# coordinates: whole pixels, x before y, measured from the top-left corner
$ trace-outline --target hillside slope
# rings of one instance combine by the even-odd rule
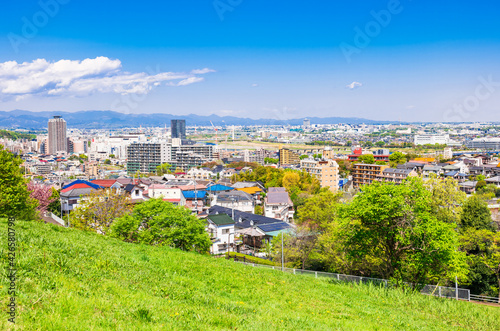
[[[95,234],[46,224],[19,222],[17,226],[19,303],[17,326],[24,330],[135,330],[139,329],[150,330],[321,330],[344,329],[354,330],[417,329],[453,329],[500,330],[500,308],[417,295],[405,295],[396,291],[349,284],[336,284],[306,276],[296,276],[275,271],[245,266],[229,261],[166,248],[129,244]],[[3,272],[1,294],[2,317],[0,324],[1,330],[14,329],[7,321],[6,308],[8,300],[5,274]],[[3,265],[7,264],[7,224],[3,219],[0,223],[0,246]]]

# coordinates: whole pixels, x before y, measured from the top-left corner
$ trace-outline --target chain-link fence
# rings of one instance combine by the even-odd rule
[[[283,267],[283,271],[296,274],[311,276],[317,278],[327,278],[341,282],[350,282],[362,284],[366,284],[370,283],[376,285],[386,287],[391,287],[395,286],[389,280],[374,278],[349,275],[314,271]],[[471,301],[469,300],[487,301],[483,298],[496,299],[494,298],[471,295],[468,289],[448,287],[432,285],[424,285],[420,292],[422,294],[445,298],[449,298],[459,300],[464,300]],[[274,266],[251,263],[235,260],[236,262],[257,267],[262,267],[281,271],[282,268],[278,266]],[[495,301],[488,301],[490,302],[498,302],[498,297]]]

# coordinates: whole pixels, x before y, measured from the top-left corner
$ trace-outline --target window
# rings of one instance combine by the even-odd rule
[[[230,229],[223,229],[222,232],[222,234],[228,234],[230,231]]]

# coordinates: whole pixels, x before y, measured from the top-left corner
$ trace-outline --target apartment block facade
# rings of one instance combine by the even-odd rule
[[[127,148],[127,173],[134,173],[138,171],[142,173],[155,173],[158,166],[162,164],[170,161],[171,155],[171,145],[165,142],[160,142],[156,143],[136,143],[130,144]]]
[[[339,167],[336,161],[329,160],[304,159],[300,161],[301,168],[310,174],[315,176],[320,182],[322,187],[327,187],[333,192],[338,191],[339,187]]]
[[[380,176],[385,169],[389,168],[389,165],[366,164],[362,163],[358,163],[353,166],[352,175],[353,186],[358,189],[362,185],[371,184],[375,180],[380,180],[379,176]]]
[[[279,151],[279,162],[280,166],[287,165],[296,165],[300,164],[300,156],[296,153],[286,148],[280,148]]]

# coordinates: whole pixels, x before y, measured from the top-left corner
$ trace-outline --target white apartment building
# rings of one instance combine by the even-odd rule
[[[426,134],[424,135],[415,135],[414,138],[414,144],[417,145],[421,145],[432,144],[430,145],[439,144],[447,144],[450,142],[450,138],[448,134],[443,135],[431,134]]]

